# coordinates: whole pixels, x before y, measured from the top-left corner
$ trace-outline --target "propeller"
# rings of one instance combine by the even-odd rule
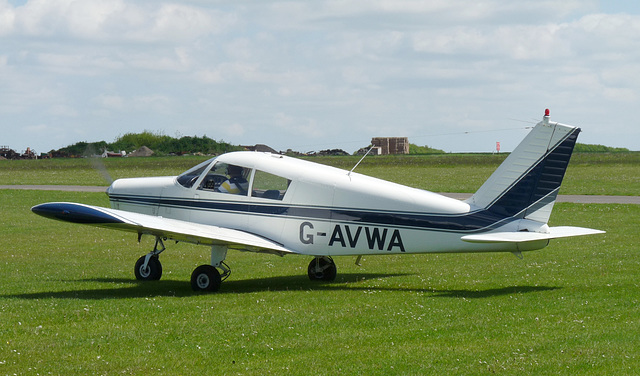
[[[110,185],[112,184],[114,180],[109,173],[101,157],[97,153],[95,148],[93,144],[89,143],[85,151],[84,155],[87,157],[92,168],[98,172],[106,182]]]
[[[91,165],[103,178],[110,186],[112,184],[114,180],[113,179],[110,175],[103,162],[101,157],[93,156],[89,158],[89,160]]]

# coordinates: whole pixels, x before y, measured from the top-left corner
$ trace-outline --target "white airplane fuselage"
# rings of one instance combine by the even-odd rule
[[[251,152],[234,152],[209,160],[207,164],[223,163],[241,166],[249,170],[247,180],[252,187],[255,171],[265,172],[289,180],[288,187],[281,199],[262,198],[250,189],[247,195],[235,195],[201,188],[206,169],[190,188],[181,185],[176,177],[119,179],[108,190],[112,208],[128,211],[246,231],[269,239],[297,252],[315,256],[408,253],[506,251],[513,252],[537,249],[547,246],[548,240],[527,243],[525,248],[522,244],[481,244],[462,241],[460,236],[491,231],[518,231],[525,228],[530,231],[538,231],[544,224],[522,219],[503,218],[490,212],[461,201],[430,192],[311,162],[274,154]]]
[[[543,118],[470,199],[460,201],[430,192],[307,161],[268,153],[248,152],[228,153],[204,162],[176,177],[118,179],[107,190],[112,209],[78,203],[58,202],[44,203],[31,208],[34,213],[52,219],[137,233],[139,239],[144,235],[154,236],[156,240],[153,250],[137,260],[134,267],[136,279],[144,281],[161,279],[162,271],[159,255],[165,250],[164,239],[211,246],[211,264],[196,267],[191,276],[191,286],[194,291],[218,291],[222,282],[230,276],[231,270],[225,261],[229,249],[285,255],[298,254],[314,256],[306,270],[311,281],[334,281],[338,270],[331,256],[351,255],[453,252],[521,252],[543,248],[553,239],[604,233],[599,230],[568,226],[551,227],[547,225],[580,130],[576,127],[550,122],[547,110]]]

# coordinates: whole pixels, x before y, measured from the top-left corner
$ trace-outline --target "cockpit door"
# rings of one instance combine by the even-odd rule
[[[248,167],[233,165],[217,160],[198,180],[193,191],[193,199],[191,215],[191,221],[237,229],[245,230],[248,222],[249,210],[249,181],[253,170]]]

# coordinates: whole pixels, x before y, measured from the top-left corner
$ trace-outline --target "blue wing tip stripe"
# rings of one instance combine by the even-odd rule
[[[125,223],[121,219],[92,207],[84,205],[71,203],[46,203],[32,207],[32,212],[41,216],[49,218],[68,222],[84,224],[93,224],[97,225],[102,224],[108,224]]]

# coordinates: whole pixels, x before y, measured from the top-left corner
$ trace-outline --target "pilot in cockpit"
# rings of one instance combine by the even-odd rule
[[[227,169],[227,173],[229,177],[226,181],[221,184],[217,189],[219,192],[226,193],[243,195],[247,195],[249,183],[243,176],[244,169],[242,167],[235,165],[228,165]]]

